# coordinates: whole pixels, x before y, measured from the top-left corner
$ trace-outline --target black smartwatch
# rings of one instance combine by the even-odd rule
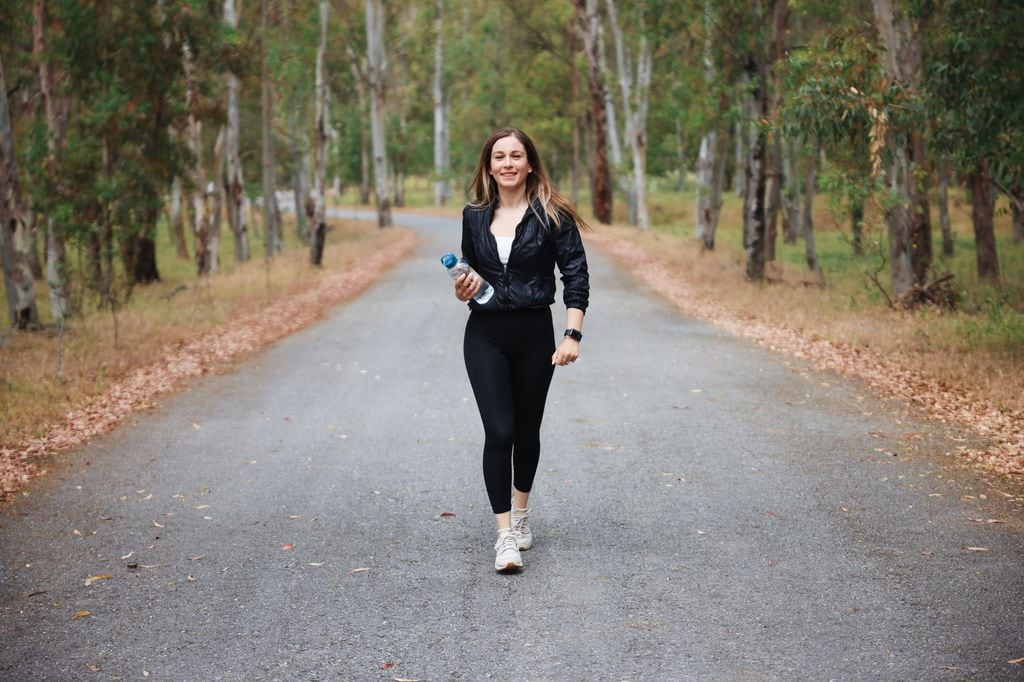
[[[564,336],[572,339],[578,342],[582,341],[582,333],[578,330],[571,328],[567,328],[564,332]]]

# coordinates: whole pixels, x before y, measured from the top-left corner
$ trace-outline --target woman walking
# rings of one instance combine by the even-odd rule
[[[528,522],[528,502],[540,455],[540,430],[547,393],[555,366],[566,366],[578,359],[584,318],[589,298],[589,274],[580,231],[588,228],[567,199],[554,190],[531,139],[518,128],[503,128],[493,133],[484,144],[470,188],[471,201],[463,211],[461,252],[474,271],[455,280],[455,297],[468,303],[471,310],[464,337],[465,362],[485,431],[483,470],[486,489],[498,529],[495,563],[496,571],[516,571],[523,567],[521,551],[531,548],[534,539]],[[561,274],[566,315],[565,334],[556,347],[550,305],[555,301],[555,265]],[[484,306],[472,300],[485,279],[496,289],[492,297]]]

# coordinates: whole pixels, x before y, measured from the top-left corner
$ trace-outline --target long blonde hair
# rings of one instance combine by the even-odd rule
[[[570,218],[578,229],[585,231],[590,229],[577,212],[570,201],[554,189],[544,166],[531,139],[521,130],[517,128],[507,127],[496,130],[485,143],[468,190],[470,197],[470,205],[480,209],[487,206],[499,198],[497,184],[490,172],[491,155],[494,144],[499,140],[510,136],[514,137],[522,143],[526,152],[528,164],[533,170],[527,175],[525,191],[530,207],[536,212],[536,205],[539,204],[553,230],[559,229],[562,216]],[[538,218],[545,222],[538,213]]]

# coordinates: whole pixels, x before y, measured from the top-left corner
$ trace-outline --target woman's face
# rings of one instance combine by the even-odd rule
[[[527,176],[532,170],[529,165],[525,148],[522,142],[514,136],[510,135],[499,139],[495,142],[491,150],[490,163],[490,173],[500,189],[514,191],[521,189],[525,184]]]

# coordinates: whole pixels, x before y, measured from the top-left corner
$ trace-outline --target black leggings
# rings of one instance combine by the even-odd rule
[[[522,492],[530,492],[538,464],[540,449],[540,430],[547,394],[554,368],[550,360],[555,349],[550,307],[515,311],[473,312],[468,319],[464,340],[465,363],[484,427],[483,473],[490,503],[495,514],[510,512],[512,486]]]

